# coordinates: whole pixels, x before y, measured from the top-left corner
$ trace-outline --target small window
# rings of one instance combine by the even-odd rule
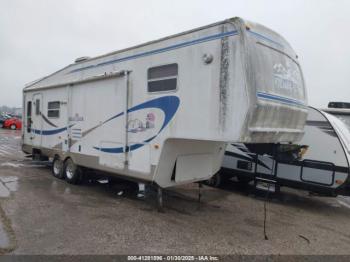
[[[35,113],[36,115],[40,115],[40,99],[36,99],[35,104]]]
[[[59,117],[60,107],[60,102],[58,101],[54,101],[52,102],[48,102],[48,112],[47,116],[50,118],[57,118]]]
[[[150,68],[148,70],[148,92],[158,92],[176,90],[177,86],[178,66],[177,64],[171,64],[167,65]]]
[[[30,133],[31,131],[32,119],[31,121],[32,109],[32,103],[33,102],[29,101],[27,103],[27,132]]]

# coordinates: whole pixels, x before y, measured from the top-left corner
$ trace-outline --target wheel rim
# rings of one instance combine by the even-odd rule
[[[15,125],[11,125],[11,129],[14,130],[16,129],[16,126]]]
[[[61,171],[62,165],[62,163],[58,160],[54,161],[54,163],[53,170],[55,175],[59,175]]]
[[[74,175],[74,172],[72,164],[68,163],[67,167],[66,168],[66,176],[68,179],[72,179]]]

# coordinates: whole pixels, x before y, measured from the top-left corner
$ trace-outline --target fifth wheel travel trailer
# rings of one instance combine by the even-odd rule
[[[82,169],[87,168],[108,172],[109,174],[152,183],[161,188],[208,179],[220,169],[227,142],[264,143],[295,142],[301,139],[307,114],[307,99],[302,73],[295,53],[283,37],[263,26],[237,17],[158,40],[93,58],[84,57],[56,72],[26,86],[23,92],[24,123],[22,150],[38,158],[48,158],[53,161],[53,176],[66,179],[70,183],[78,183]]]
[[[306,190],[322,194],[335,196],[339,194],[344,195],[350,195],[350,169],[349,165],[350,157],[350,131],[342,121],[333,116],[315,108],[309,107],[309,112],[305,128],[305,133],[299,144],[305,145],[298,158],[293,159],[289,159],[281,153],[274,155],[258,154],[250,152],[248,144],[230,144],[226,151],[221,171],[211,179],[208,183],[217,186],[226,179],[236,176],[239,181],[244,182],[249,182],[254,181],[257,189],[273,191],[278,190],[280,186],[287,186]]]

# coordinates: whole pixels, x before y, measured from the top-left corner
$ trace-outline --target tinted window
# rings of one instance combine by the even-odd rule
[[[48,102],[48,111],[47,116],[50,118],[58,118],[59,116],[60,106],[60,102],[58,101],[54,101],[52,102]]]
[[[150,68],[148,70],[148,92],[154,92],[167,91],[176,90],[177,86],[178,66],[177,64],[170,64],[168,65],[161,66]]]
[[[154,79],[168,77],[173,77],[178,75],[178,65],[176,64],[170,64],[168,65],[161,66],[150,68],[148,71],[148,79]]]
[[[54,102],[49,102],[48,105],[48,109],[59,109],[60,107],[60,102],[58,101],[52,101]]]
[[[48,117],[53,118],[58,118],[59,116],[59,111],[57,110],[48,110]]]
[[[38,98],[35,102],[35,114],[38,115],[40,114],[40,101]]]

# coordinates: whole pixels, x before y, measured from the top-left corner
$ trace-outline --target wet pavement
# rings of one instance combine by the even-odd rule
[[[263,229],[264,217],[264,198],[251,194],[251,190],[232,182],[220,190],[204,186],[202,190],[202,204],[197,204],[198,184],[192,184],[167,191],[164,199],[165,213],[157,212],[154,199],[150,197],[144,200],[136,197],[134,186],[125,182],[116,183],[112,186],[104,182],[87,181],[81,186],[70,185],[52,176],[48,163],[30,161],[20,150],[20,141],[21,135],[20,131],[0,130],[0,253],[21,254],[181,254],[350,254],[350,200],[345,197],[330,198],[311,196],[306,192],[282,188],[282,194],[267,201],[267,232],[268,240],[264,239]]]

